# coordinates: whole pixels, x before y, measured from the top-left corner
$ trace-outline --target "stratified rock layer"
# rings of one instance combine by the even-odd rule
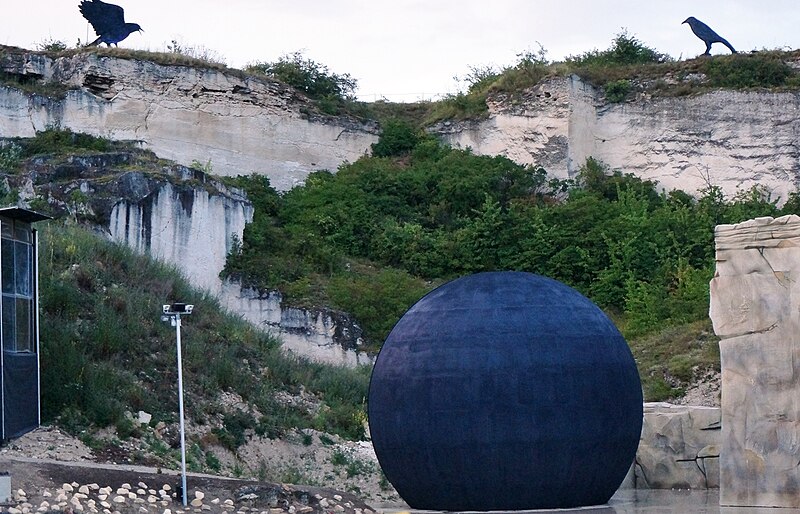
[[[310,172],[326,169],[334,172],[343,162],[358,160],[377,139],[375,125],[348,118],[314,114],[314,106],[304,97],[289,87],[267,79],[244,75],[240,72],[196,66],[159,64],[155,62],[87,53],[55,58],[4,46],[0,56],[0,72],[24,82],[42,82],[46,85],[59,84],[69,89],[63,97],[49,98],[0,84],[0,137],[28,137],[46,128],[55,126],[116,140],[135,140],[162,157],[187,165],[195,161],[211,166],[215,174],[235,176],[256,173],[268,176],[275,189],[286,190],[304,181]]]
[[[800,270],[800,217],[792,215],[779,218],[759,218],[735,225],[721,225],[716,228],[716,274],[711,283],[711,316],[716,334],[720,337],[722,376],[722,444],[720,456],[720,505],[750,506],[800,507],[800,355],[800,287],[796,281]]]

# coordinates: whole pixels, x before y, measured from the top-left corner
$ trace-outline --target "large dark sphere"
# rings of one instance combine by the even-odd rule
[[[422,298],[402,317],[387,338],[374,366],[369,393],[369,423],[374,448],[386,477],[411,508],[429,510],[508,510],[576,507],[606,503],[620,485],[634,459],[642,426],[642,391],[636,364],[624,339],[601,310],[574,289],[549,278],[523,272],[490,272],[464,277],[445,284]]]

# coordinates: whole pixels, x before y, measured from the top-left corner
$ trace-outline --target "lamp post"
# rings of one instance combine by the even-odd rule
[[[162,305],[162,321],[170,321],[171,325],[176,328],[177,354],[178,389],[179,399],[180,438],[181,448],[181,479],[182,503],[185,508],[187,504],[186,463],[184,417],[182,371],[181,332],[181,315],[191,315],[194,306],[190,304],[178,303],[173,303],[172,305]]]

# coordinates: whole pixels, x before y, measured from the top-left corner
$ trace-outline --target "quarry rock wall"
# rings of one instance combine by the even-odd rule
[[[0,71],[24,80],[59,84],[68,89],[64,97],[30,94],[13,87],[0,86],[0,137],[28,137],[45,128],[54,126],[117,140],[133,140],[162,157],[186,165],[195,161],[210,165],[216,175],[248,175],[254,173],[267,175],[275,189],[286,190],[302,182],[309,173],[324,169],[335,171],[343,162],[354,161],[369,151],[371,144],[377,141],[376,124],[347,118],[315,114],[310,102],[291,88],[266,79],[255,78],[233,70],[220,70],[196,66],[158,64],[154,62],[84,53],[54,59],[40,54],[16,52],[0,56]]]
[[[442,123],[431,129],[455,147],[470,147],[477,154],[502,155],[523,164],[542,166],[554,177],[573,178],[590,156],[614,168],[657,183],[665,190],[680,189],[693,195],[710,186],[719,186],[729,198],[756,185],[763,187],[782,203],[800,186],[800,92],[740,91],[723,90],[685,97],[654,97],[641,95],[634,100],[617,103],[607,103],[602,92],[575,76],[547,80],[525,92],[520,98],[499,97],[489,103],[489,114],[485,119]]]

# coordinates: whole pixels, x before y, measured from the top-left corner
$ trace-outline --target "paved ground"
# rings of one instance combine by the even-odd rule
[[[742,507],[736,508],[719,506],[719,490],[701,491],[677,490],[634,490],[628,489],[618,491],[607,505],[574,509],[517,511],[513,514],[535,513],[540,514],[546,513],[607,514],[800,514],[800,509],[787,509]],[[403,513],[412,514],[425,512],[429,514],[433,511],[420,511],[410,510],[400,505],[387,505],[385,506],[376,506],[378,512],[385,514],[399,514]]]

